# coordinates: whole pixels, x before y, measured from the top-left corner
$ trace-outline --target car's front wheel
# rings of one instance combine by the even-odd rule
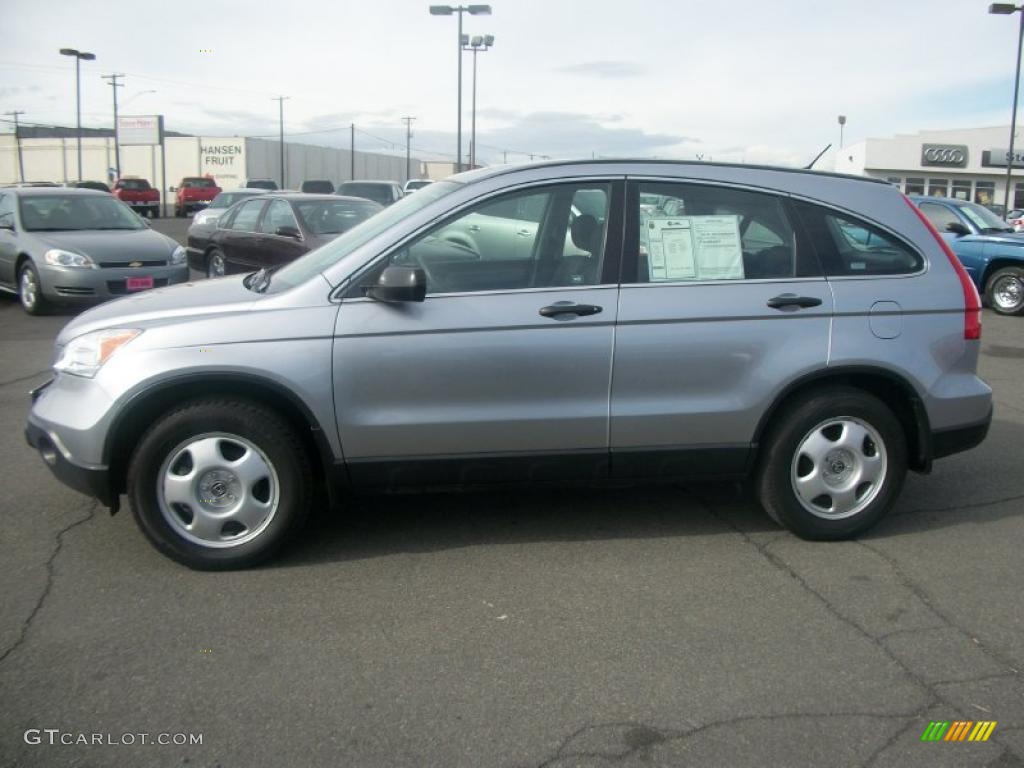
[[[774,421],[765,439],[757,480],[757,491],[762,505],[772,518],[805,539],[832,540],[852,537],[872,526],[890,509],[899,494],[907,469],[907,448],[903,428],[891,410],[879,399],[861,390],[847,387],[834,387],[808,393],[790,404]]]
[[[19,272],[18,283],[18,295],[22,306],[25,312],[31,315],[44,315],[48,308],[48,303],[43,294],[38,272],[31,261],[26,261],[22,266]]]
[[[1017,267],[1007,267],[998,270],[990,278],[986,286],[986,300],[990,307],[999,314],[1010,315],[1016,315],[1024,312],[1024,269]]]
[[[189,402],[161,418],[144,435],[133,455],[128,476],[128,493],[138,526],[158,550],[189,567],[207,570],[251,567],[273,556],[306,519],[314,490],[308,454],[292,427],[275,412],[262,405],[242,400],[209,398]]]
[[[218,249],[213,249],[210,253],[207,259],[207,278],[214,278],[223,277],[226,273],[226,264],[223,252]]]

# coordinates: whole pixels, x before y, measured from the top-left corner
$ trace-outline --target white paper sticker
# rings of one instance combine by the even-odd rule
[[[663,217],[647,219],[644,224],[647,239],[649,282],[694,280],[736,280],[745,278],[738,215],[717,216]]]

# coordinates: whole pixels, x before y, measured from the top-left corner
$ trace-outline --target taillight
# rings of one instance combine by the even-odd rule
[[[933,236],[943,250],[959,278],[964,297],[965,308],[964,317],[964,340],[977,340],[981,338],[981,301],[977,290],[963,266],[949,245],[936,229],[932,223],[910,199],[904,195],[904,199]]]

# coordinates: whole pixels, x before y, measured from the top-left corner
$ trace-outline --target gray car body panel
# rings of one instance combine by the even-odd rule
[[[894,188],[862,179],[755,167],[647,162],[562,163],[478,171],[453,177],[463,184],[332,263],[322,274],[290,290],[264,295],[251,294],[237,278],[188,284],[122,299],[85,313],[63,329],[58,345],[92,329],[136,326],[146,331],[111,359],[93,381],[60,374],[36,402],[29,420],[58,435],[78,464],[98,465],[114,414],[140,392],[180,376],[236,372],[262,377],[294,392],[328,436],[333,461],[352,463],[427,458],[750,446],[766,413],[784,391],[803,377],[851,367],[885,371],[905,382],[920,397],[933,430],[977,424],[991,409],[991,391],[975,374],[979,342],[963,340],[963,294],[953,269],[928,230]],[[926,257],[920,274],[886,278],[817,278],[681,284],[605,285],[430,296],[421,304],[388,305],[362,298],[339,298],[350,282],[394,248],[482,199],[526,185],[597,179],[658,179],[731,185],[804,199],[845,211],[895,233]],[[560,300],[599,304],[603,312],[565,322],[539,317],[537,308]],[[789,315],[766,307],[767,299],[786,292],[814,295],[821,306]]]

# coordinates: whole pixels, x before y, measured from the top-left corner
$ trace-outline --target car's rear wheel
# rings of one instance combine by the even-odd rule
[[[43,295],[40,279],[34,264],[30,261],[25,261],[19,271],[18,284],[18,296],[24,311],[31,315],[44,315],[50,306]]]
[[[1010,315],[1016,315],[1024,312],[1024,269],[1017,267],[1007,267],[998,270],[990,278],[986,286],[986,300],[990,307],[999,314]]]
[[[133,455],[128,476],[128,492],[136,522],[158,551],[189,567],[206,570],[251,567],[273,556],[306,519],[314,490],[308,454],[295,432],[278,414],[262,405],[242,400],[202,399],[184,405],[158,421],[144,435]]]
[[[876,397],[854,388],[832,387],[811,392],[794,401],[775,419],[766,437],[757,478],[757,492],[762,505],[771,517],[803,538],[821,540],[843,539],[857,535],[875,524],[895,502],[905,477],[907,466],[906,438],[901,425],[890,409]]]
[[[207,259],[207,278],[214,278],[223,277],[226,273],[226,264],[223,252],[218,249],[213,249],[210,253]]]

